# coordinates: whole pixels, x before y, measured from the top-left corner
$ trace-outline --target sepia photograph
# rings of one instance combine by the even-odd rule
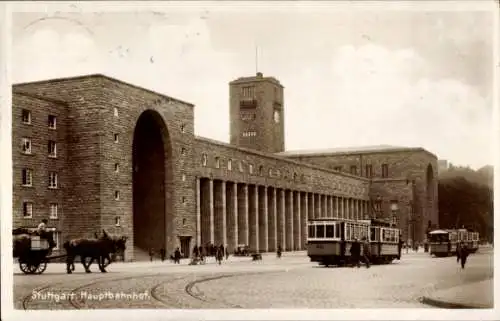
[[[117,319],[229,319],[234,320],[285,319],[289,320],[466,318],[488,320],[498,317],[494,302],[494,175],[498,144],[498,2],[486,1],[365,1],[307,1],[23,2],[2,3],[2,160],[2,319],[75,318],[89,319],[90,313]]]

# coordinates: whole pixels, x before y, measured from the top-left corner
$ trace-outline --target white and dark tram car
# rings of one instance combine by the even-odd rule
[[[446,257],[452,255],[456,255],[457,245],[461,242],[465,244],[469,249],[473,253],[477,251],[479,242],[479,233],[466,230],[468,229],[438,229],[440,230],[435,230],[428,233],[428,239],[430,247],[430,255],[433,255],[437,257]]]
[[[377,220],[320,219],[310,219],[308,223],[307,248],[307,253],[311,261],[327,266],[332,265],[337,265],[342,266],[349,263],[351,259],[350,248],[356,238],[361,244],[365,238],[369,240],[371,248],[371,252],[370,259],[372,263],[390,263],[395,259],[400,259],[401,253],[400,230],[383,221]],[[363,256],[363,246],[361,246],[361,256]]]

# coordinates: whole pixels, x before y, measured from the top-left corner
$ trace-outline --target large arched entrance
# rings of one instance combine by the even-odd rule
[[[170,141],[167,128],[161,116],[156,111],[148,110],[141,114],[136,124],[133,140],[133,224],[134,248],[146,251],[153,248],[157,254],[159,249],[166,248],[167,232],[167,214],[172,211],[166,200],[166,194],[170,190],[169,177],[171,173],[171,162],[169,162],[170,148]]]
[[[436,223],[434,217],[434,207],[436,206],[434,198],[435,190],[434,174],[432,165],[428,164],[426,172],[426,213],[427,213],[425,221],[425,230],[426,232],[430,230],[432,223]]]

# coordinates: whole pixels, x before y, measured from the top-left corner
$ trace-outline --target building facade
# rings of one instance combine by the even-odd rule
[[[284,151],[284,102],[283,87],[277,79],[259,74],[254,77],[240,78],[230,83],[231,144],[194,136],[194,105],[101,75],[93,75],[13,85],[13,227],[34,227],[46,217],[58,243],[72,238],[89,237],[102,229],[129,237],[126,259],[130,260],[148,250],[165,248],[169,254],[178,246],[188,255],[194,246],[210,243],[227,245],[230,252],[240,244],[248,244],[253,251],[275,251],[279,244],[286,251],[305,249],[307,219],[318,217],[340,217],[360,219],[376,215],[390,218],[394,216],[408,238],[424,240],[424,226],[430,221],[437,225],[436,157],[423,149],[398,149],[316,154]],[[371,176],[357,171],[372,165]],[[414,226],[406,229],[407,220]],[[339,170],[339,165],[351,170]]]

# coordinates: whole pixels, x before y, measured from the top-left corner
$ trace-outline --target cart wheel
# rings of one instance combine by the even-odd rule
[[[36,268],[33,273],[40,274],[42,274],[46,269],[47,265],[47,261],[43,260],[44,261],[41,261],[39,265]]]
[[[20,260],[19,263],[20,268],[23,273],[27,274],[31,274],[31,265],[27,262]]]

